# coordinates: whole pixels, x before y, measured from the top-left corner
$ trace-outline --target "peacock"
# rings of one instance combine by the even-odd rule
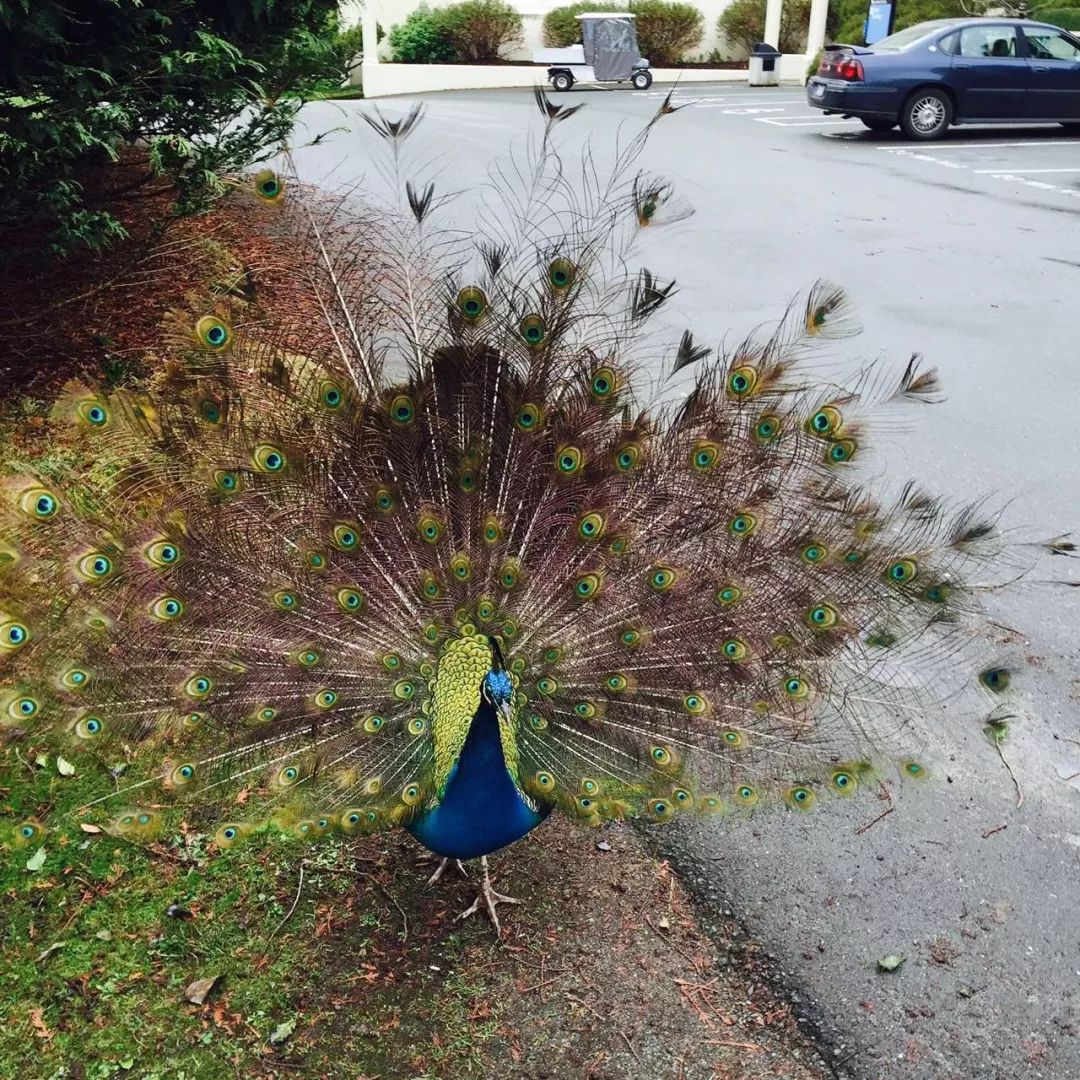
[[[163,366],[141,387],[112,390],[71,382],[50,414],[96,467],[60,483],[28,470],[5,474],[0,532],[0,722],[7,737],[49,737],[105,776],[85,805],[109,833],[135,841],[156,839],[182,813],[228,850],[273,828],[307,840],[403,827],[440,860],[434,881],[451,861],[481,858],[480,894],[466,915],[517,901],[494,890],[486,857],[522,838],[556,811],[587,825],[780,810],[807,814],[821,801],[873,790],[889,769],[904,783],[927,777],[926,747],[944,741],[945,714],[928,709],[974,686],[992,708],[1012,674],[980,651],[979,595],[1002,547],[994,517],[977,506],[953,509],[912,483],[885,501],[870,493],[862,466],[873,426],[939,397],[938,377],[915,358],[892,374],[873,364],[845,387],[816,375],[821,349],[859,330],[841,289],[821,281],[768,334],[717,350],[656,326],[676,287],[630,262],[639,236],[687,216],[670,183],[636,167],[650,130],[679,109],[671,94],[619,153],[610,178],[566,166],[556,130],[578,110],[538,96],[539,134],[509,167],[494,170],[480,227],[437,226],[445,200],[403,172],[422,111],[365,115],[398,195],[392,202],[321,196],[300,184],[288,162],[243,181],[267,228],[289,242],[294,303],[259,304],[257,289],[226,287],[184,298],[162,329]],[[40,807],[22,807],[11,827],[14,844],[33,844],[47,827]]]

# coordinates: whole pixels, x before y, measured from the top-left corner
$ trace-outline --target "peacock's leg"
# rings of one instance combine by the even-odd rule
[[[501,927],[496,910],[496,905],[500,903],[515,904],[523,904],[524,901],[498,893],[492,887],[487,856],[482,856],[481,861],[483,875],[480,892],[473,904],[458,916],[456,921],[460,921],[479,912],[481,902],[483,902],[495,929],[497,936],[501,937]]]
[[[433,885],[440,880],[451,860],[448,858],[443,858],[440,862],[438,867],[427,881],[427,886]],[[463,877],[469,878],[461,859],[454,859],[454,864]]]

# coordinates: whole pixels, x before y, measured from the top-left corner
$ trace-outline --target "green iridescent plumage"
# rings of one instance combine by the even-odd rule
[[[854,327],[841,291],[823,283],[766,338],[714,356],[685,334],[670,345],[672,381],[659,385],[647,359],[664,351],[650,321],[674,293],[647,270],[626,272],[636,231],[661,227],[669,188],[633,176],[645,134],[621,154],[613,182],[581,199],[551,148],[551,128],[565,118],[548,113],[529,199],[504,189],[505,213],[484,218],[475,236],[437,233],[431,201],[404,196],[402,213],[311,202],[291,208],[292,185],[264,172],[254,182],[274,228],[291,236],[300,308],[252,309],[236,297],[214,295],[169,319],[162,347],[171,365],[142,392],[70,385],[52,410],[87,458],[107,463],[108,486],[59,485],[25,473],[5,479],[0,527],[0,660],[6,677],[0,731],[45,732],[99,763],[130,754],[118,796],[98,808],[119,835],[149,839],[180,811],[229,848],[272,826],[304,839],[414,824],[443,800],[486,701],[481,686],[493,670],[510,680],[495,722],[505,774],[537,816],[553,807],[588,825],[636,816],[655,822],[769,806],[802,812],[866,789],[891,760],[894,778],[922,779],[930,768],[911,756],[942,734],[920,726],[920,710],[963,684],[1000,696],[1009,688],[1009,669],[977,663],[967,623],[977,617],[976,590],[964,584],[1000,562],[993,525],[966,511],[952,517],[912,486],[892,500],[873,500],[859,478],[876,422],[907,403],[934,399],[937,381],[914,362],[895,380],[869,370],[847,389],[818,385],[800,362]],[[400,157],[416,117],[401,125],[371,121]]]

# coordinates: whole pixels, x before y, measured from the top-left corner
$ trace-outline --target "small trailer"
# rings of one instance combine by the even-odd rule
[[[533,50],[533,63],[547,65],[547,77],[555,91],[568,91],[577,82],[600,83],[631,83],[635,89],[644,90],[651,86],[653,79],[648,60],[642,57],[638,49],[634,15],[629,13],[584,13],[577,16],[581,26],[581,42],[570,47]]]

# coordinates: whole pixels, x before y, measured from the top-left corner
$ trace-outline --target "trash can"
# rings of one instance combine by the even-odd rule
[[[750,86],[779,86],[779,76],[778,61],[782,54],[775,47],[768,44],[759,42],[755,44],[749,58],[748,82]]]

